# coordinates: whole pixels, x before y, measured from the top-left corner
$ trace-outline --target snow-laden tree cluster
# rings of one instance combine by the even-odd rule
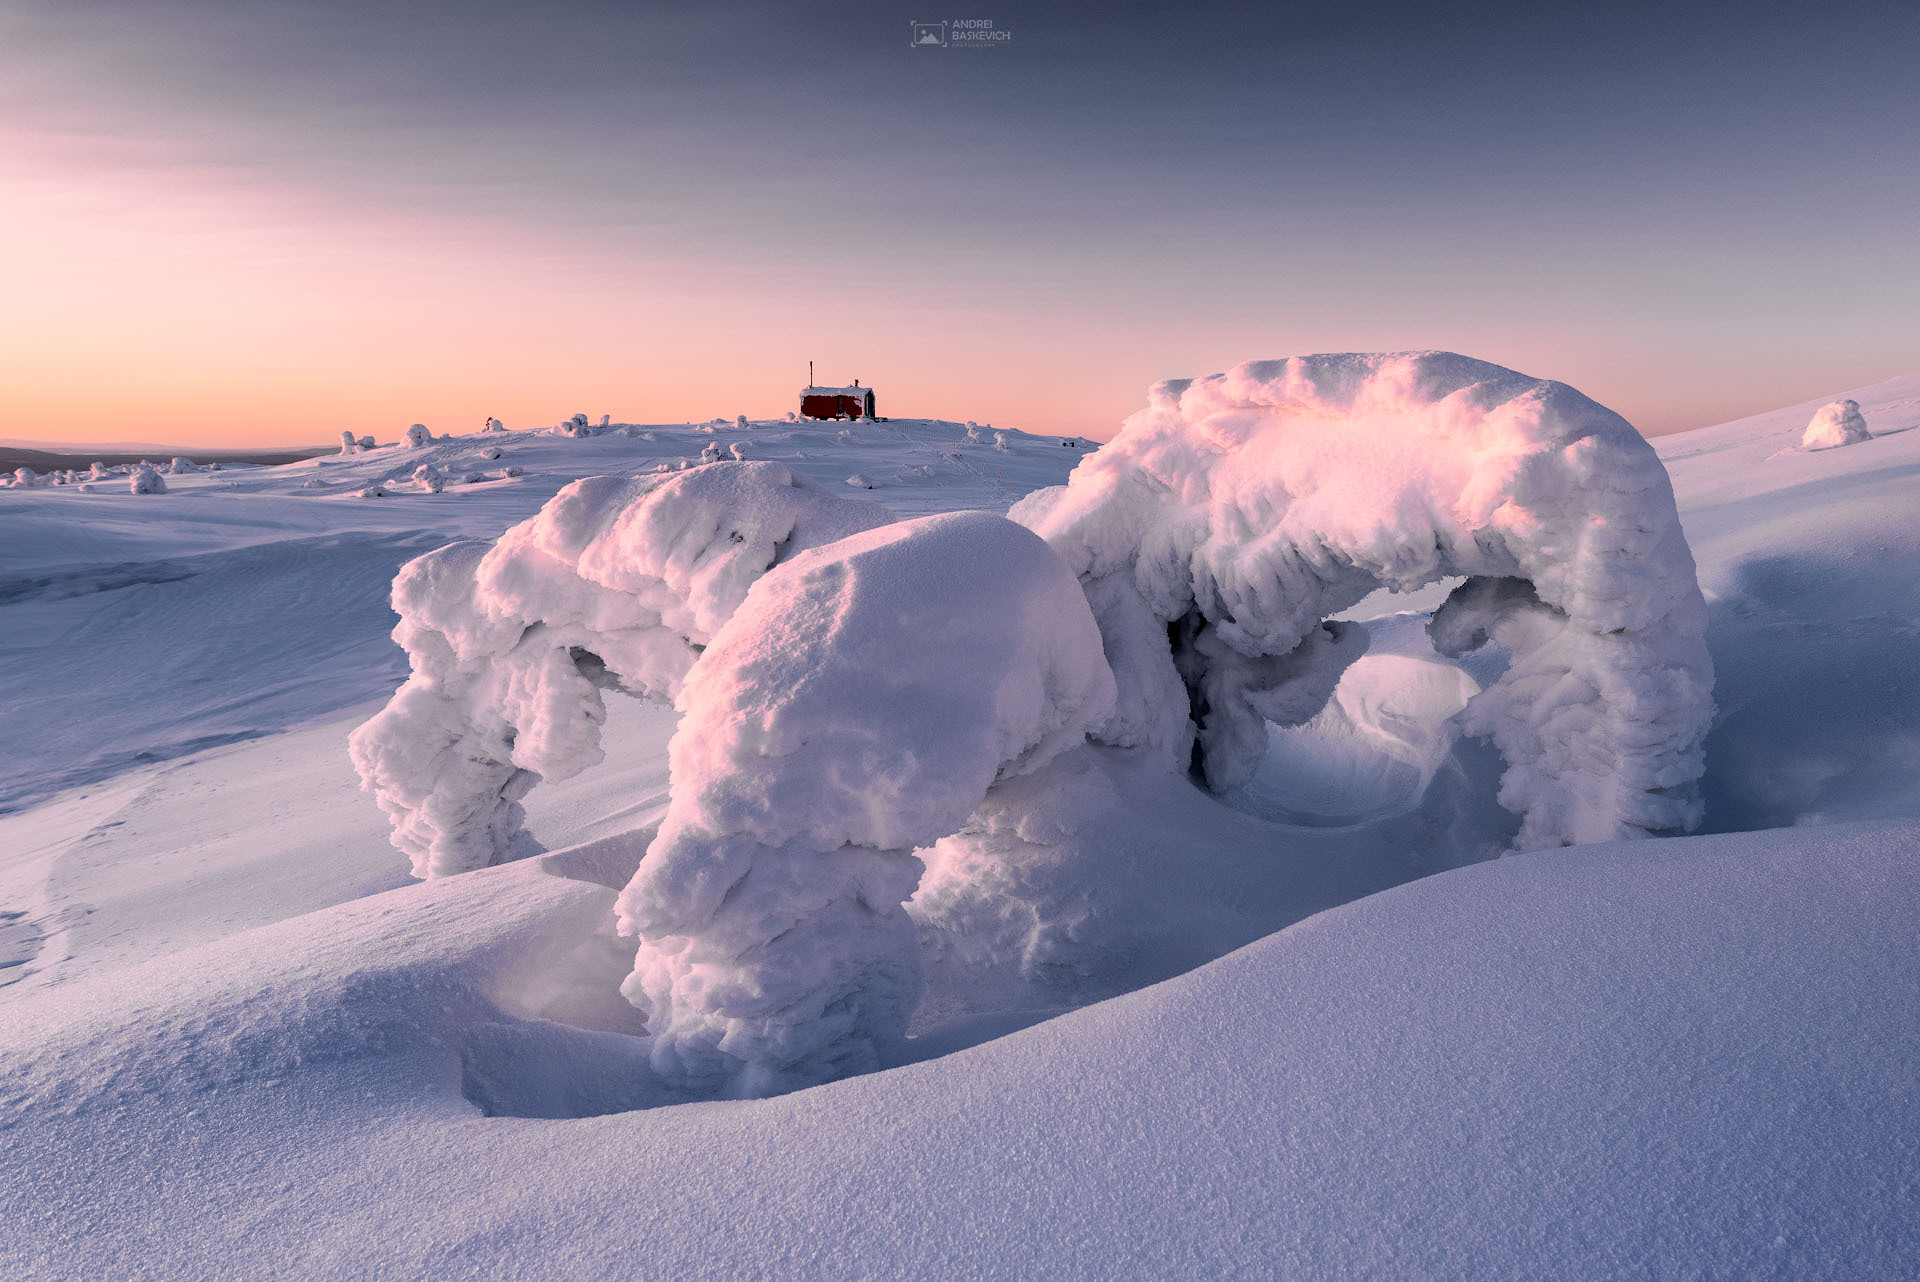
[[[486,866],[506,857],[524,819],[518,800],[539,777],[563,778],[598,762],[603,688],[672,698],[700,653],[760,576],[782,559],[891,519],[875,505],[835,496],[776,463],[755,462],[638,478],[594,477],[568,485],[536,515],[491,542],[458,542],[407,563],[394,582],[395,638],[408,652],[414,672],[383,711],[356,731],[350,743],[354,764],[394,823],[394,844],[409,855],[416,875],[431,876]]]
[[[1665,471],[1649,444],[1620,417],[1568,387],[1449,353],[1327,355],[1248,363],[1209,378],[1161,382],[1114,440],[1078,466],[1067,485],[1029,495],[1010,514],[1046,537],[1082,578],[1119,681],[1119,705],[1101,740],[1158,753],[1175,769],[1194,764],[1217,791],[1246,782],[1266,748],[1265,723],[1298,724],[1319,711],[1343,667],[1363,651],[1363,636],[1328,619],[1380,587],[1407,591],[1454,576],[1466,577],[1432,622],[1437,645],[1456,655],[1492,639],[1512,652],[1505,676],[1475,697],[1464,713],[1467,730],[1492,738],[1508,764],[1500,800],[1524,819],[1519,845],[1536,847],[1685,830],[1698,823],[1702,744],[1712,712],[1704,607]]]
[[[1081,743],[1111,712],[1114,689],[1091,612],[1068,567],[1034,534],[996,515],[968,511],[884,526],[797,557],[762,577],[689,674],[677,704],[685,716],[671,746],[672,793],[665,823],[619,903],[623,929],[643,940],[626,992],[647,1014],[654,1065],[671,1079],[736,1094],[762,1094],[877,1067],[880,1050],[903,1035],[920,993],[918,938],[903,907],[922,871],[912,851],[956,830],[1000,781],[1028,773]]]
[[[1850,399],[1832,401],[1821,407],[1812,417],[1803,436],[1802,447],[1806,449],[1822,449],[1859,443],[1871,438],[1858,402]]]
[[[353,759],[422,877],[475,869],[513,855],[528,787],[597,763],[605,689],[677,699],[669,814],[619,901],[621,927],[640,942],[625,994],[645,1012],[655,1068],[695,1092],[759,1095],[875,1066],[904,1030],[921,988],[915,927],[903,909],[923,870],[915,851],[941,844],[937,913],[992,924],[994,894],[1031,920],[1005,936],[1046,966],[1125,965],[1126,940],[1068,902],[1103,850],[1169,840],[1146,808],[1219,810],[1185,783],[1192,771],[1217,791],[1243,784],[1266,752],[1270,724],[1299,725],[1318,714],[1367,642],[1365,629],[1331,619],[1373,591],[1464,578],[1432,620],[1434,645],[1456,656],[1492,640],[1510,657],[1493,684],[1460,683],[1465,728],[1493,740],[1507,762],[1499,799],[1522,818],[1520,845],[1539,846],[1681,830],[1697,822],[1701,743],[1711,711],[1703,606],[1662,465],[1628,424],[1571,389],[1446,353],[1294,358],[1159,386],[1112,444],[1088,456],[1065,486],[1028,496],[1007,518],[968,512],[903,523],[764,462],[718,461],[632,480],[604,476],[577,482],[494,543],[454,543],[404,566],[392,594],[414,675],[352,740]],[[1047,863],[1052,848],[1075,851],[1072,871]]]

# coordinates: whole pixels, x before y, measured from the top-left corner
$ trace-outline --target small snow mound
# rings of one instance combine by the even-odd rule
[[[196,473],[202,470],[190,458],[182,457],[175,457],[166,469],[167,474],[176,475]]]
[[[163,476],[157,469],[143,462],[130,475],[129,492],[134,495],[163,494],[167,492],[167,486]]]
[[[845,478],[844,484],[856,488],[870,490],[875,488],[874,483],[862,474],[855,473]]]
[[[1857,401],[1849,399],[1833,401],[1821,407],[1812,417],[1804,433],[1801,444],[1804,449],[1817,450],[1859,443],[1872,438]]]

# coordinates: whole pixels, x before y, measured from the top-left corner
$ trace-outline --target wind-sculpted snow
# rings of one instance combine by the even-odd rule
[[[783,558],[893,519],[878,505],[838,497],[773,462],[727,464],[631,480],[600,476],[575,482],[495,542],[459,541],[408,563],[394,581],[395,639],[407,651],[414,672],[385,709],[351,736],[353,763],[395,825],[393,839],[422,877],[471,870],[509,857],[524,817],[518,801],[539,778],[565,778],[598,762],[603,688],[669,698],[758,577]]]
[[[1506,674],[1469,703],[1467,725],[1496,742],[1508,762],[1501,802],[1525,818],[1517,844],[1534,847],[1688,830],[1700,820],[1701,743],[1711,718],[1711,667],[1704,641],[1705,612],[1665,471],[1651,448],[1623,419],[1568,387],[1448,353],[1328,355],[1249,363],[1204,379],[1161,382],[1115,440],[1078,466],[1067,485],[1029,495],[1010,514],[1048,538],[1079,574],[1097,613],[1120,686],[1117,710],[1101,739],[1159,754],[1175,769],[1193,762],[1218,792],[1245,784],[1266,750],[1266,724],[1295,725],[1314,715],[1365,641],[1330,618],[1381,586],[1404,591],[1457,575],[1468,578],[1434,621],[1440,648],[1456,654],[1492,638],[1514,653]]]
[[[1859,443],[1871,438],[1858,402],[1850,399],[1832,401],[1821,407],[1811,418],[1802,439],[1802,447],[1806,449],[1822,449]]]
[[[671,1080],[706,1090],[754,1096],[872,1069],[902,1035],[920,995],[919,941],[903,906],[923,871],[912,851],[959,829],[997,782],[1029,773],[1084,743],[1087,731],[1110,717],[1115,689],[1094,618],[1069,568],[1037,536],[995,514],[964,512],[890,525],[799,556],[760,579],[687,677],[677,704],[685,716],[671,746],[672,793],[665,823],[619,903],[623,931],[643,940],[626,993],[647,1012],[654,1066]]]

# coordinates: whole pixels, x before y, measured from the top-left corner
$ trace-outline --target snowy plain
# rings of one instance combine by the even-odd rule
[[[1084,807],[1080,840],[1112,861],[1100,884],[1014,886],[1052,935],[971,917],[965,850],[933,848],[917,900],[927,995],[894,1067],[765,1100],[685,1102],[650,1072],[619,984],[634,956],[611,929],[615,899],[668,810],[671,707],[610,699],[600,766],[526,794],[526,830],[550,854],[416,884],[345,745],[407,675],[386,596],[399,565],[452,539],[494,539],[582,475],[648,476],[729,446],[908,517],[1011,506],[1080,463],[1078,444],[941,422],[624,426],[584,437],[494,431],[287,465],[168,476],[164,495],[62,487],[0,492],[0,808],[0,1257],[21,1277],[1651,1276],[1901,1278],[1920,1270],[1920,965],[1912,943],[1920,868],[1920,375],[1851,391],[1874,437],[1827,451],[1799,445],[1818,402],[1657,441],[1700,575],[1720,713],[1706,742],[1704,833],[1498,857],[1518,822],[1492,801],[1501,763],[1449,721],[1497,672],[1433,652],[1414,598],[1368,597],[1370,647],[1312,723],[1272,733],[1266,757],[1224,803],[1164,774],[1094,764],[1043,784]],[[1058,949],[1103,940],[1098,968],[1008,966],[1008,951]],[[423,461],[453,480],[438,491],[413,479]]]

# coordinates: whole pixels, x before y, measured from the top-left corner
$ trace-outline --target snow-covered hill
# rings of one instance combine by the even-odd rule
[[[848,494],[875,498],[903,517],[968,507],[1001,510],[1035,487],[1060,483],[1082,455],[1081,442],[959,423],[888,419],[858,422],[614,426],[580,438],[537,432],[485,432],[271,467],[235,466],[168,476],[164,495],[130,495],[126,478],[0,492],[0,645],[10,660],[0,670],[0,704],[34,729],[30,751],[11,754],[0,774],[0,809],[149,762],[308,723],[389,693],[406,668],[389,640],[388,586],[399,564],[452,538],[491,538],[535,512],[566,483],[585,475],[647,476],[693,463],[714,450],[777,462]],[[424,464],[446,478],[438,494],[412,478]]]
[[[1373,649],[1327,715],[1283,740],[1231,807],[1145,772],[1103,775],[1150,823],[1090,829],[1113,874],[1082,902],[1079,930],[1157,920],[1108,985],[1030,984],[951,932],[926,935],[929,1000],[898,1067],[765,1101],[679,1104],[648,1072],[617,984],[633,957],[609,931],[612,902],[665,811],[671,711],[633,699],[609,704],[606,765],[527,795],[527,829],[550,855],[416,884],[346,758],[345,740],[405,675],[384,597],[397,564],[452,537],[493,538],[581,474],[643,475],[727,443],[891,507],[902,516],[1009,503],[1064,478],[1080,454],[1049,437],[969,441],[961,424],[640,428],[584,438],[493,433],[277,468],[170,476],[166,495],[40,489],[0,493],[0,705],[7,709],[0,875],[0,1254],[21,1277],[884,1277],[1647,1276],[1907,1278],[1920,1268],[1919,964],[1910,937],[1920,898],[1920,533],[1920,375],[1854,392],[1875,438],[1829,452],[1794,449],[1816,404],[1659,440],[1706,595],[1721,717],[1708,743],[1707,835],[1481,859],[1513,832],[1490,797],[1499,766],[1445,729],[1453,707],[1495,674],[1445,665],[1408,614],[1371,619]],[[410,480],[422,460],[457,480],[435,495]]]

